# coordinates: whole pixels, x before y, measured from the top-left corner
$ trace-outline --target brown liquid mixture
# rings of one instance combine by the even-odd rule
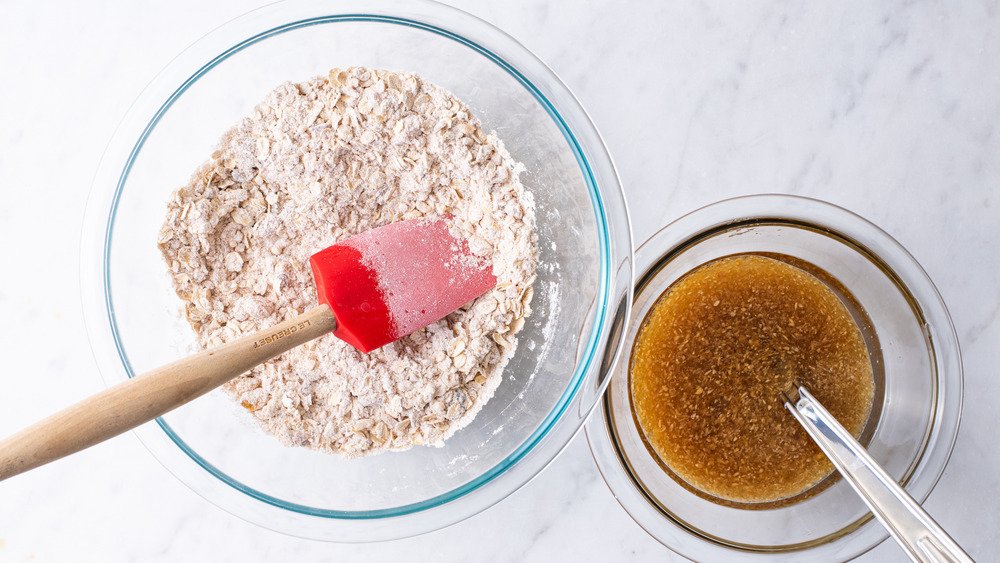
[[[745,254],[718,259],[693,270],[674,283],[652,307],[638,333],[631,357],[631,394],[635,416],[650,447],[667,467],[689,487],[711,496],[738,503],[772,502],[792,497],[816,485],[832,471],[832,466],[782,404],[781,393],[801,383],[856,437],[862,430],[871,410],[874,392],[873,370],[863,336],[847,308],[830,287],[803,269],[763,255]]]

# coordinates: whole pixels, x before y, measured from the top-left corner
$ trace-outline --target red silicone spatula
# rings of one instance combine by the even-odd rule
[[[27,428],[0,443],[0,481],[81,450],[140,425],[194,399],[287,350],[331,332],[365,353],[394,341],[440,319],[496,286],[491,264],[471,254],[465,241],[453,237],[442,219],[417,219],[391,224],[356,235],[315,254],[310,260],[316,283],[319,305],[298,317],[283,322],[271,328],[175,362],[133,378],[86,399]]]
[[[411,220],[391,224],[359,234],[313,255],[310,259],[320,303],[330,305],[338,324],[333,334],[364,352],[369,352],[440,319],[495,286],[496,280],[489,265],[469,253],[465,243],[451,236],[443,220]]]

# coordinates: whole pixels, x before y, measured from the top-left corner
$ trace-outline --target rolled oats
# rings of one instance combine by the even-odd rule
[[[316,304],[308,256],[355,233],[407,218],[438,215],[447,217],[455,234],[468,239],[470,251],[491,260],[499,285],[474,303],[395,343],[365,355],[330,335],[299,347],[227,384],[225,388],[264,428],[284,442],[353,457],[425,444],[438,445],[471,420],[500,384],[501,373],[517,346],[516,332],[523,325],[538,259],[533,200],[518,178],[522,170],[495,135],[485,133],[469,109],[453,95],[415,75],[355,67],[336,70],[303,83],[281,85],[224,137],[211,157],[171,199],[158,241],[189,321],[203,346],[217,345],[295,316]]]

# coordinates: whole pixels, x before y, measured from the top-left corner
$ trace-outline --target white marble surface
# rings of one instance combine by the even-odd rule
[[[1000,131],[1000,22],[997,1],[938,3],[900,1],[816,3],[750,2],[589,2],[520,0],[495,3],[464,1],[457,4],[508,31],[555,68],[590,111],[617,162],[632,208],[637,242],[680,213],[727,196],[769,191],[809,194],[841,204],[877,222],[910,249],[935,280],[952,311],[963,348],[966,370],[966,411],[953,459],[927,506],[976,558],[984,561],[1000,559],[1000,454],[995,435],[1000,393],[996,367],[1000,360]],[[256,5],[258,0],[143,2],[42,2],[6,0],[0,5],[0,156],[0,269],[0,348],[4,355],[0,436],[101,388],[84,329],[78,294],[78,236],[89,183],[104,145],[136,93],[176,52],[207,31]],[[255,527],[210,506],[166,473],[130,434],[0,485],[0,561],[95,561],[432,560],[673,560],[672,555],[631,522],[603,485],[581,436],[542,476],[493,509],[449,529],[398,542],[357,546],[324,544],[287,537]],[[887,542],[862,560],[904,561],[901,551]]]

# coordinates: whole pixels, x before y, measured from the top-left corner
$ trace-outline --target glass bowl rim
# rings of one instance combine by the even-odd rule
[[[550,69],[513,38],[484,21],[455,8],[425,0],[406,0],[384,3],[375,9],[355,10],[345,9],[356,2],[327,2],[323,8],[325,15],[288,21],[255,34],[232,45],[202,65],[163,100],[153,90],[175,68],[218,33],[263,12],[271,16],[281,16],[281,7],[302,5],[291,2],[281,2],[253,10],[226,23],[194,42],[157,74],[137,98],[109,142],[91,188],[81,246],[81,288],[88,334],[94,335],[108,330],[121,366],[129,378],[135,375],[120,339],[111,292],[109,254],[117,208],[131,168],[149,134],[170,107],[199,78],[232,55],[256,43],[284,32],[316,25],[345,22],[365,22],[398,25],[430,32],[468,47],[501,68],[524,87],[555,123],[574,155],[587,187],[597,230],[599,270],[596,303],[588,318],[592,324],[574,371],[562,395],[532,434],[496,465],[468,483],[428,499],[391,508],[357,511],[319,509],[278,499],[239,483],[213,466],[186,445],[161,417],[155,421],[164,434],[197,465],[225,484],[254,499],[299,514],[337,520],[369,520],[405,516],[448,504],[486,485],[516,465],[536,447],[564,417],[570,405],[581,393],[584,383],[600,366],[598,351],[602,344],[610,339],[609,312],[614,297],[612,274],[613,252],[623,254],[631,272],[633,253],[627,209],[619,180],[599,134],[574,96]],[[471,38],[487,33],[501,37],[503,50],[527,58],[533,72],[540,73],[548,85],[556,87],[564,103],[575,104],[574,110],[585,119],[574,122],[593,147],[595,142],[615,175],[607,187],[624,213],[628,248],[613,247],[603,193],[585,151],[562,113],[529,78],[497,52]],[[146,122],[118,174],[108,210],[99,194],[102,168],[116,167],[117,156],[110,153],[116,137],[129,135],[125,123],[153,100],[158,107]],[[114,382],[100,360],[98,337],[91,336],[91,346],[106,384]],[[451,26],[470,30],[462,33],[420,19],[448,18]],[[95,234],[101,230],[100,250],[86,247],[87,231]],[[527,482],[530,476],[511,490],[471,513],[476,513],[494,504]],[[537,471],[543,470],[568,443],[568,439]],[[89,298],[100,296],[103,307],[98,312]],[[137,431],[144,444],[162,464],[167,465]],[[97,256],[101,264],[99,273],[88,267]],[[600,402],[600,392],[586,411],[590,412]],[[613,357],[619,358],[622,346],[616,341]],[[587,419],[581,416],[577,431]],[[189,487],[196,488],[176,474]],[[219,504],[196,489],[211,502]],[[406,17],[393,14],[402,11]]]
[[[635,294],[640,294],[647,279],[667,257],[698,243],[709,232],[721,233],[727,225],[739,226],[751,222],[790,221],[825,230],[858,246],[877,258],[907,291],[924,322],[924,334],[931,354],[935,380],[935,394],[932,399],[928,435],[922,448],[908,471],[907,486],[921,476],[919,491],[907,490],[920,503],[924,502],[941,478],[953,451],[960,425],[963,406],[963,372],[959,342],[948,309],[935,285],[921,265],[898,241],[874,223],[851,211],[820,199],[788,194],[767,193],[733,197],[708,204],[686,213],[662,227],[643,242],[636,250]],[[611,435],[615,432],[608,421],[610,389],[601,401],[600,411],[587,425],[585,430],[592,456],[602,478],[626,513],[648,534],[669,549],[685,557],[702,558],[721,557],[730,560],[794,560],[807,554],[852,559],[872,549],[890,536],[869,513],[849,524],[835,538],[819,543],[811,541],[795,545],[796,549],[769,551],[737,548],[711,540],[662,514],[656,519],[671,530],[674,543],[667,542],[656,532],[645,510],[658,511],[656,500],[650,499],[642,486],[636,483]],[[851,222],[851,227],[863,229],[884,246],[876,249],[855,239],[836,226],[828,225],[823,213],[832,214],[835,222]],[[623,364],[619,364],[613,377],[623,377]],[[935,339],[928,330],[931,322],[936,323]]]

